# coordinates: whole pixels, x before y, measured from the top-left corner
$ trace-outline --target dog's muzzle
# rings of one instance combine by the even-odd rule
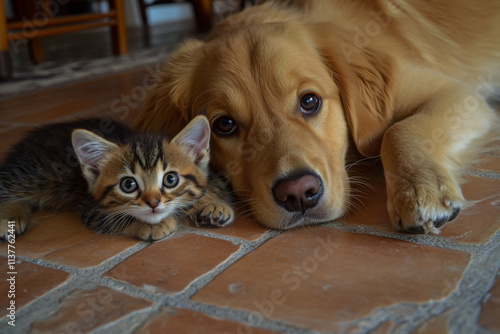
[[[323,187],[321,178],[314,173],[309,171],[296,171],[285,176],[276,181],[272,189],[273,195],[276,203],[286,209],[288,212],[305,214],[307,210],[314,208],[318,203],[323,193]]]

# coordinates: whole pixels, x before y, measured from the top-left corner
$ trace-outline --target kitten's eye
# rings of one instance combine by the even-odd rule
[[[227,136],[235,132],[237,128],[236,122],[231,118],[227,116],[220,116],[215,119],[212,124],[214,132],[219,135],[222,136]]]
[[[179,178],[177,173],[173,172],[168,172],[164,177],[163,181],[163,185],[168,188],[172,188],[176,186],[179,182]]]
[[[134,178],[130,177],[126,177],[121,180],[120,185],[121,190],[126,193],[131,193],[137,190],[138,186],[136,181]]]
[[[317,113],[321,105],[321,98],[316,95],[312,93],[308,93],[304,95],[301,97],[300,102],[301,111],[304,116],[309,116],[314,114]]]

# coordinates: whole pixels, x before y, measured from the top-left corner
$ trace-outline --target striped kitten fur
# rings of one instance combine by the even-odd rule
[[[188,214],[195,217],[205,224],[223,225],[232,221],[234,215],[230,207],[211,191],[207,191],[210,127],[205,117],[200,116],[192,120],[177,136],[170,140],[165,137],[149,135],[136,135],[126,125],[106,119],[92,119],[48,125],[34,130],[12,150],[0,168],[0,237],[6,238],[8,233],[8,221],[15,221],[16,234],[22,234],[31,222],[31,211],[40,209],[76,211],[85,225],[100,233],[119,234],[151,241],[163,238],[177,229],[177,220]],[[203,196],[202,207],[194,206]]]

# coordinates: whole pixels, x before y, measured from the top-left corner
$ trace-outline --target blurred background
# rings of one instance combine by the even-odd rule
[[[253,4],[253,1],[235,0],[192,0],[188,1],[170,0],[0,0],[0,99],[99,75],[121,71],[164,61],[168,55],[182,40],[191,37],[203,39],[208,33],[212,26],[227,16]]]

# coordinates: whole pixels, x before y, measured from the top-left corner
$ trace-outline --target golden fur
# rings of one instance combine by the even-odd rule
[[[369,1],[299,0],[293,1],[268,1],[230,17],[217,26],[205,41],[189,40],[175,52],[165,66],[161,82],[149,95],[143,112],[135,123],[138,129],[152,131],[178,131],[195,115],[205,113],[212,124],[212,166],[227,174],[237,196],[248,201],[256,218],[271,228],[287,228],[303,224],[334,220],[346,212],[349,202],[350,187],[344,158],[351,141],[362,155],[369,157],[381,156],[387,182],[388,208],[392,223],[399,229],[417,232],[434,232],[457,215],[464,202],[459,185],[461,173],[479,146],[495,129],[498,120],[485,101],[497,88],[500,71],[500,2],[495,0],[473,1]],[[276,198],[276,185],[280,180],[295,179],[297,173],[313,176],[321,190],[319,201],[314,207],[295,212],[285,209]],[[321,99],[320,110],[310,115],[301,108],[303,99],[310,92]],[[217,134],[229,127],[228,119],[236,124],[233,134]]]

